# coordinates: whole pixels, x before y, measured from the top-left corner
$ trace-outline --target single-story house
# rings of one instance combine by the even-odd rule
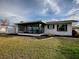
[[[75,20],[64,20],[62,21],[47,21],[49,22],[41,21],[36,21],[26,22],[16,23],[16,33],[19,35],[26,35],[35,36],[48,35],[57,35],[68,36],[72,36],[72,23],[74,22],[78,22]]]

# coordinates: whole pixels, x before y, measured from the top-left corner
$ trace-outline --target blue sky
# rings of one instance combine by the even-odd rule
[[[79,19],[78,15],[79,17],[79,0],[0,0],[0,18],[8,17],[6,18],[10,19],[11,22],[28,21],[31,20],[33,21],[34,20],[70,20],[75,19],[73,20]]]

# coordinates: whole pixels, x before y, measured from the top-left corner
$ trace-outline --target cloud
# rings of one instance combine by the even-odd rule
[[[63,13],[63,17],[66,12],[68,16],[71,15],[76,11],[78,10],[76,8],[72,8],[72,10],[71,10],[67,13],[68,10],[71,9],[71,4],[72,6],[71,1],[72,0],[0,0],[0,9],[1,7],[0,12],[0,16],[12,17],[13,18],[14,17],[16,19],[23,20],[23,19],[27,21],[28,21],[29,17],[31,19],[36,19],[34,18],[38,19],[40,18],[44,19],[48,19],[46,18],[50,19],[53,18],[57,18],[57,17],[61,18],[60,15],[61,17]],[[12,22],[17,21],[15,22],[19,22],[17,20],[13,20],[11,19]],[[75,0],[74,3],[76,4]]]
[[[20,0],[15,1],[17,0],[0,0],[0,9],[1,7],[0,12],[0,16],[4,18],[7,17],[11,22],[11,23],[23,21],[28,21],[28,19],[23,16],[26,15],[26,16],[29,15],[29,10],[27,10],[21,7],[23,6],[20,6],[21,4]]]
[[[56,0],[44,0],[44,7],[42,11],[42,14],[47,14],[47,12],[51,9],[52,12],[54,12],[54,14],[59,14],[61,12],[60,7],[58,4],[58,1]]]
[[[64,15],[69,17],[66,19],[70,19],[79,20],[79,0],[73,0],[73,5],[72,9],[71,9]]]
[[[79,8],[73,8],[65,15],[67,16],[71,16],[76,14],[79,13]]]
[[[64,20],[79,20],[79,8],[75,9],[77,8],[73,8],[64,16],[68,16],[69,17]]]
[[[66,15],[67,16],[69,17],[64,20],[75,20],[79,21],[79,0],[73,0],[73,6],[71,10],[70,9]],[[78,26],[79,24],[79,22],[75,24]]]
[[[58,4],[58,1],[56,0],[0,0],[0,9],[1,7],[0,11],[0,15],[2,11],[3,13],[5,11],[10,13],[10,12],[14,14],[17,14],[21,16],[25,16],[36,15],[43,15],[41,14],[46,15],[48,15],[48,13],[50,10],[51,8],[51,11],[55,14],[59,14],[61,12],[60,8]]]
[[[41,0],[30,0],[32,1],[28,0],[0,0],[0,9],[1,7],[0,12],[0,16],[12,16],[11,15],[12,14],[20,16],[23,16],[21,17],[25,16],[28,17],[26,16],[36,15],[37,14],[38,15],[41,11],[43,8],[43,1]],[[9,14],[9,15],[8,15],[8,14]]]
[[[48,10],[48,8],[45,8],[41,11],[43,12],[40,12],[41,15],[45,15],[46,17]]]
[[[24,17],[17,14],[16,14],[9,12],[1,12],[0,14],[4,20],[6,17],[10,22],[10,24],[16,23],[22,21],[28,21],[28,20],[24,18]]]
[[[73,3],[78,4],[79,4],[79,0],[73,0]]]

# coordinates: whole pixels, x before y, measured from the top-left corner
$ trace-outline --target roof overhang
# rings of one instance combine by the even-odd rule
[[[64,23],[68,23],[79,22],[76,20],[65,20],[61,21],[47,21],[49,22],[41,21],[33,21],[25,22],[15,23],[16,25],[23,24],[55,24]]]
[[[79,22],[76,20],[64,20],[62,21],[51,21],[46,23],[49,24],[53,24],[64,23],[68,23]]]

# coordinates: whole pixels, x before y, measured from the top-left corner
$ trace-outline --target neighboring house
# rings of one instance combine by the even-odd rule
[[[16,28],[13,26],[0,26],[0,33],[3,34],[1,33],[6,34],[15,34],[16,32]]]
[[[7,19],[4,19],[0,20],[0,33],[11,34],[15,34],[16,32],[15,26],[9,25],[9,21]]]
[[[73,27],[73,36],[78,36],[79,38],[79,27],[78,26],[74,26],[76,27]]]
[[[5,33],[7,30],[7,26],[0,26],[0,33]]]
[[[26,22],[16,23],[16,33],[19,35],[28,35],[35,36],[48,35],[57,35],[68,36],[72,36],[72,23],[74,22],[78,22],[75,20],[66,20],[62,21],[52,21],[48,22],[40,21]]]

